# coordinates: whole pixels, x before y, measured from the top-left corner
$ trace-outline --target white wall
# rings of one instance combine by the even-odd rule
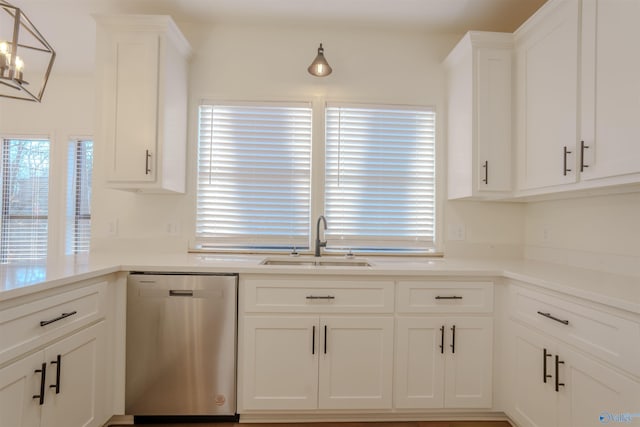
[[[92,242],[94,250],[186,251],[194,231],[195,189],[196,110],[200,99],[227,100],[269,100],[336,101],[428,105],[436,106],[438,114],[438,129],[444,129],[444,73],[441,63],[461,36],[437,36],[406,32],[387,32],[368,28],[264,27],[233,25],[208,26],[179,24],[195,50],[190,65],[190,86],[188,188],[185,195],[145,195],[105,189],[100,145],[96,146],[94,172]],[[442,208],[444,246],[447,255],[495,255],[521,256],[524,239],[524,206],[516,204],[461,202],[444,202]],[[80,79],[82,84],[75,86],[73,78],[59,79],[52,76],[52,89],[47,91],[43,105],[21,106],[18,118],[10,108],[1,109],[0,132],[16,119],[26,127],[33,123],[42,129],[77,128],[84,133],[91,128],[93,104],[78,106],[78,95],[84,100],[93,97],[93,89],[87,90],[87,78]],[[335,71],[331,76],[321,79],[308,75],[306,69],[315,56],[318,42],[323,42],[326,57]],[[465,241],[446,241],[448,223],[465,226]],[[446,184],[441,180],[438,191],[445,192]],[[168,232],[168,225],[177,226],[177,232]],[[53,89],[55,79],[63,90]],[[445,177],[442,161],[439,176]]]
[[[640,276],[640,193],[632,193],[563,200],[548,201],[528,204],[525,211],[526,258],[542,260],[617,273],[630,274]]]
[[[24,137],[45,138],[50,140],[49,221],[49,255],[64,254],[65,199],[66,169],[68,142],[75,138],[82,138],[93,135],[93,114],[95,101],[94,92],[94,81],[92,75],[59,75],[54,70],[47,86],[41,103],[0,98],[0,138],[13,137]]]
[[[336,101],[424,105],[435,105],[439,114],[439,128],[443,130],[444,74],[441,62],[461,36],[429,36],[419,33],[382,31],[364,28],[356,29],[308,27],[263,27],[235,25],[199,26],[181,24],[181,28],[195,49],[190,66],[190,94],[189,177],[187,195],[163,196],[129,194],[96,188],[94,249],[144,248],[148,250],[183,251],[187,249],[189,238],[194,234],[196,134],[198,102],[202,99],[221,100],[261,100]],[[466,224],[466,241],[452,243],[446,254],[479,255],[521,255],[523,239],[523,212],[520,206],[495,204],[489,205],[457,203],[446,203],[441,212],[445,222],[450,214],[455,216],[455,222]],[[315,56],[319,41],[323,43],[326,57],[334,70],[331,76],[321,79],[308,75],[306,69]],[[118,225],[118,237],[109,237],[107,230],[116,221]],[[178,236],[167,233],[169,223],[178,224]],[[446,187],[443,182],[439,189],[443,192]]]

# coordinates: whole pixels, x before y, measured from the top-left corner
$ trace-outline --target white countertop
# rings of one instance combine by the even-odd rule
[[[272,266],[260,265],[265,255],[201,254],[185,254],[99,254],[88,256],[66,257],[57,261],[50,260],[46,263],[35,263],[0,266],[0,301],[6,300],[102,275],[119,271],[194,272],[219,272],[249,274],[280,274],[356,276],[387,275],[397,277],[431,277],[435,276],[464,277],[502,277],[517,280],[640,314],[640,277],[624,276],[536,261],[516,260],[398,257],[367,257],[372,267],[316,266]]]

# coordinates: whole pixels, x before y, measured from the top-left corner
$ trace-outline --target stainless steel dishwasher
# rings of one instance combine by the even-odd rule
[[[238,276],[234,274],[175,274],[148,272],[131,272],[128,278],[127,292],[126,380],[125,411],[127,415],[134,415],[134,419],[157,418],[164,420],[171,418],[236,418],[236,346],[237,318],[237,290]]]

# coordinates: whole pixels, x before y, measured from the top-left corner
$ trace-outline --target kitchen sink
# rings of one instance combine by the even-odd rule
[[[325,258],[315,259],[303,258],[305,259],[288,258],[265,258],[261,263],[261,265],[283,266],[321,266],[354,267],[369,267],[372,265],[365,259],[329,259]]]

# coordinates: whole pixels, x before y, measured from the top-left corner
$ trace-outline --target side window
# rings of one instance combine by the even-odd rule
[[[48,203],[50,152],[50,144],[49,140],[31,139],[2,139],[1,162],[2,188],[0,240],[0,262],[7,263],[20,261],[44,259],[47,254],[48,232]]]
[[[68,165],[66,223],[65,245],[67,254],[74,254],[85,253],[89,251],[91,224],[91,207],[93,155],[93,140],[77,140],[69,143],[68,154]]]

